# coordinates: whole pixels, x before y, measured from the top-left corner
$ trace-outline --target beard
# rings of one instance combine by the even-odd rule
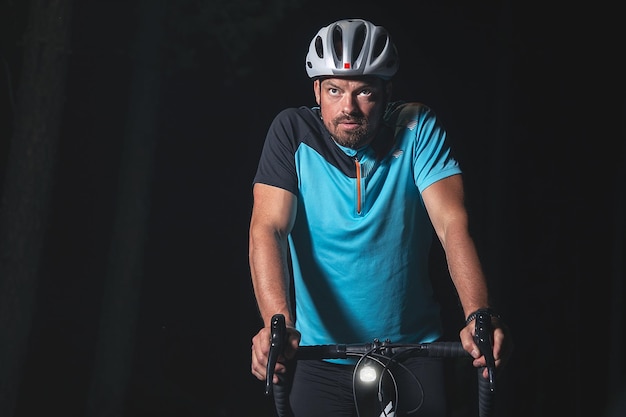
[[[370,126],[367,118],[361,117],[345,116],[341,116],[332,120],[331,126],[328,126],[333,138],[339,145],[353,149],[360,148],[369,142],[370,132]],[[341,130],[338,127],[340,123],[346,122],[347,121],[354,122],[359,124],[358,128],[349,131]]]

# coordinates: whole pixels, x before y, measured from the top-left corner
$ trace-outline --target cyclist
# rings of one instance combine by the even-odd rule
[[[342,19],[320,29],[311,41],[304,66],[311,80],[317,106],[285,109],[276,116],[269,128],[253,183],[253,204],[249,234],[249,258],[254,294],[264,325],[252,339],[251,371],[260,381],[265,379],[272,315],[279,313],[286,317],[288,341],[285,356],[289,359],[298,345],[371,342],[374,338],[396,342],[419,343],[435,341],[443,335],[440,306],[435,298],[428,273],[429,252],[434,232],[445,251],[448,269],[467,321],[459,336],[464,348],[472,355],[476,367],[486,366],[486,359],[473,339],[475,311],[485,311],[493,317],[493,351],[496,367],[503,366],[513,346],[503,323],[491,308],[486,281],[468,226],[461,169],[446,139],[446,131],[431,108],[418,102],[391,101],[392,79],[399,67],[398,53],[387,30],[363,19]],[[284,374],[292,376],[289,402],[295,417],[356,416],[352,387],[353,364],[348,360],[302,361],[292,364],[281,357],[275,368],[274,383]],[[443,361],[436,358],[411,358],[405,364],[419,380],[425,392],[418,416],[446,416]],[[398,404],[388,404],[385,414],[404,415]]]

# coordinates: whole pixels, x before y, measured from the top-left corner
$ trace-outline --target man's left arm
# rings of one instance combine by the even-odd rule
[[[454,175],[433,183],[421,193],[436,234],[445,252],[450,276],[456,289],[466,319],[473,313],[480,309],[486,309],[490,307],[490,302],[487,283],[474,242],[469,232],[468,216],[464,201],[464,189],[461,175]],[[481,355],[473,337],[475,321],[469,321],[460,332],[460,337],[464,347],[475,359],[474,366],[486,366],[485,357]],[[493,351],[497,367],[501,364],[505,356],[503,346],[505,329],[500,327],[496,324],[493,339],[494,340]]]

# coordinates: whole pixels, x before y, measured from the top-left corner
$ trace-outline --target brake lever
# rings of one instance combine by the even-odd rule
[[[475,342],[478,346],[481,352],[485,356],[488,373],[490,391],[495,392],[495,361],[493,353],[493,328],[490,315],[486,312],[479,312],[476,314],[475,325],[475,337],[474,335]]]
[[[265,395],[270,395],[272,391],[274,371],[277,360],[279,356],[283,351],[286,334],[285,316],[281,314],[275,314],[271,320],[271,333],[270,346],[266,371]]]

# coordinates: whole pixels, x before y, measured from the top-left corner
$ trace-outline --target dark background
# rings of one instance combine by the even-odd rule
[[[249,341],[260,325],[251,290],[247,260],[247,231],[251,202],[251,182],[266,130],[273,116],[284,107],[314,104],[314,96],[303,66],[309,41],[320,27],[341,17],[364,17],[390,29],[401,54],[401,67],[394,85],[394,98],[421,101],[433,107],[446,125],[464,171],[473,232],[491,285],[494,302],[512,329],[517,349],[500,382],[499,416],[609,416],[615,399],[624,395],[624,214],[626,146],[625,133],[625,34],[623,15],[609,2],[586,3],[525,1],[325,1],[258,2],[85,0],[73,2],[68,68],[51,195],[37,275],[32,321],[22,356],[12,416],[272,416],[262,383],[250,375]],[[159,74],[151,102],[157,115],[151,123],[154,149],[145,147],[150,169],[145,235],[138,242],[141,281],[131,290],[132,336],[123,349],[127,375],[109,375],[103,383],[123,387],[121,412],[94,411],[90,394],[101,378],[96,361],[103,310],[121,298],[106,295],[116,246],[116,211],[133,200],[119,191],[124,180],[124,150],[143,105],[132,100],[133,87],[146,80],[136,74]],[[0,1],[0,178],[5,178],[16,125],[15,95],[21,80],[25,33],[31,8],[54,2]],[[166,5],[158,40],[159,60],[141,73],[135,59],[150,47],[150,37],[141,41],[141,16],[162,4]],[[457,334],[460,319],[439,253],[433,274],[445,305],[449,336]],[[129,295],[122,282],[113,294]],[[0,400],[13,403],[5,391]]]

